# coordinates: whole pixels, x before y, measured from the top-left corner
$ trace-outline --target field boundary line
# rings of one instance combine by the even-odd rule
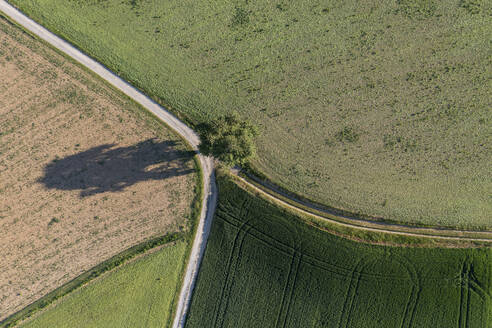
[[[0,0],[0,10],[11,20],[33,35],[40,39],[94,73],[112,86],[143,107],[174,131],[189,144],[191,148],[197,152],[203,175],[203,184],[200,219],[197,226],[180,293],[172,328],[183,327],[198,273],[199,266],[203,257],[217,201],[217,190],[215,182],[214,163],[210,157],[205,157],[198,152],[198,146],[200,142],[198,135],[189,127],[181,121],[174,115],[118,76],[106,67],[96,61],[68,42],[59,37],[25,15],[13,6],[4,0]]]
[[[321,220],[341,226],[360,230],[399,235],[414,237],[419,237],[435,239],[441,239],[453,241],[466,241],[488,243],[492,243],[492,232],[486,231],[485,232],[477,231],[472,233],[483,234],[489,238],[479,238],[465,235],[468,231],[451,230],[439,229],[438,232],[434,229],[428,228],[413,227],[401,225],[396,225],[385,223],[375,223],[359,219],[357,220],[346,217],[325,213],[326,216],[316,213],[319,211],[315,208],[307,208],[298,203],[293,199],[286,200],[281,196],[279,197],[276,191],[262,185],[259,186],[255,183],[231,170],[231,174],[237,179],[249,188],[262,195],[266,198],[273,201],[280,206],[284,207]],[[444,233],[448,232],[456,234],[461,234],[461,236],[453,235],[441,235],[437,232]],[[389,228],[392,226],[403,230],[393,230]],[[366,225],[362,225],[361,222]],[[424,231],[429,233],[423,233]]]
[[[199,138],[195,132],[170,112],[104,66],[82,52],[68,42],[57,36],[32,20],[4,0],[0,0],[0,10],[12,20],[28,31],[95,73],[101,78],[139,104],[163,122],[185,140],[197,153],[203,172],[203,188],[201,212],[185,273],[177,307],[176,314],[172,328],[184,327],[187,313],[198,274],[198,270],[204,254],[213,217],[217,203],[217,189],[215,181],[214,164],[212,159],[202,155],[198,152]],[[390,224],[386,223],[383,227],[371,227],[356,225],[353,219],[350,223],[340,221],[347,218],[334,216],[330,218],[310,212],[317,209],[313,207],[309,210],[304,210],[298,201],[293,205],[279,197],[273,188],[266,191],[243,178],[238,176],[247,185],[281,205],[332,223],[355,229],[401,235],[438,239],[492,243],[492,231],[474,231],[473,234],[483,234],[489,238],[479,238],[467,236],[472,231],[439,229],[439,233],[448,233],[452,231],[460,236],[438,234],[434,228],[429,234],[423,232],[425,228],[410,227],[402,225],[396,225],[397,229],[408,229],[413,231],[401,231],[388,229]]]
[[[158,247],[166,245],[183,239],[180,233],[169,233],[162,236],[152,238],[126,249],[106,260],[100,263],[66,283],[50,292],[22,309],[12,314],[0,322],[0,327],[6,328],[14,326],[17,323],[30,317],[37,312],[47,307],[57,300],[68,295],[79,288],[93,281],[102,275],[121,267],[128,262],[133,260],[141,255],[145,256]]]

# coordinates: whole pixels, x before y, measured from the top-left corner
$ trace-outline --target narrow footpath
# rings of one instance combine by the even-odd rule
[[[67,42],[52,33],[26,16],[4,0],[0,0],[0,11],[4,13],[12,20],[30,32],[72,58],[99,76],[152,113],[177,133],[190,144],[193,149],[198,152],[198,146],[200,142],[198,135],[190,128],[168,111],[102,65],[89,57]],[[217,201],[217,190],[214,172],[214,163],[211,158],[198,154],[203,174],[203,194],[200,218],[185,274],[180,294],[175,318],[173,324],[173,328],[184,327],[186,316],[190,303],[193,290],[201,261],[203,257]],[[422,228],[400,225],[390,228],[382,224],[378,227],[362,226],[356,219],[351,222],[342,216],[338,219],[332,215],[333,219],[318,215],[314,212],[319,210],[312,205],[313,212],[305,210],[306,206],[297,206],[290,202],[288,203],[276,196],[276,190],[264,190],[268,187],[259,188],[246,179],[240,178],[246,185],[281,205],[330,222],[356,229],[375,231],[394,234],[443,239],[474,241],[492,243],[492,231],[478,232],[482,236],[478,238],[456,235],[462,233],[466,235],[467,231],[450,230],[448,236],[445,229],[434,230],[440,234],[423,233]],[[291,199],[294,203],[296,199]]]

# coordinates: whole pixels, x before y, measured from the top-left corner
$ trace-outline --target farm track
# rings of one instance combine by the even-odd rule
[[[189,143],[192,148],[197,151],[200,140],[195,132],[169,112],[129,84],[120,78],[108,69],[83,53],[67,42],[58,37],[29,18],[5,1],[0,0],[0,11],[22,27],[90,70],[146,109],[167,125]],[[203,176],[203,184],[202,205],[200,217],[183,281],[173,327],[183,327],[198,272],[199,266],[203,256],[215,209],[217,198],[217,193],[214,174],[214,164],[211,158],[198,154]]]
[[[71,45],[32,20],[19,11],[4,0],[0,0],[0,10],[19,25],[87,68],[148,110],[188,142],[196,152],[200,141],[195,132],[168,111],[112,72]],[[217,201],[217,190],[215,180],[213,159],[198,154],[203,174],[203,194],[200,218],[183,282],[173,327],[184,327],[187,312],[201,261],[203,257]],[[433,229],[412,227],[409,226],[363,221],[368,224],[377,224],[381,227],[374,227],[362,226],[355,220],[351,223],[325,217],[303,209],[301,205],[309,207],[314,211],[320,211],[317,207],[311,204],[304,204],[293,198],[289,197],[292,202],[299,204],[299,206],[293,205],[274,195],[279,191],[272,188],[266,191],[243,178],[237,176],[244,184],[277,203],[283,206],[315,217],[336,224],[356,229],[402,235],[430,238],[464,241],[492,243],[492,232],[472,232],[487,236],[484,238],[479,238],[467,236],[468,231],[439,229],[439,234],[432,234]],[[301,255],[298,255],[297,270],[301,260]],[[248,234],[257,238],[247,230],[242,238]],[[424,229],[428,229],[432,233],[423,233]],[[362,274],[358,275],[358,282],[362,278]],[[302,262],[308,256],[302,255]],[[456,236],[457,233],[462,233],[462,236]],[[314,261],[310,264],[314,265]]]
[[[230,170],[241,182],[268,199],[280,204],[283,206],[294,210],[334,224],[355,229],[392,234],[415,237],[461,241],[492,243],[492,231],[481,231],[459,230],[440,228],[432,228],[418,227],[386,222],[376,222],[362,219],[358,219],[340,215],[335,215],[330,211],[322,209],[316,205],[300,201],[293,197],[280,192],[279,190],[263,185],[259,187],[255,184],[240,176],[237,171]],[[316,212],[323,212],[326,216],[314,213]],[[472,236],[474,234],[480,235],[480,238]],[[289,201],[282,199],[287,197]]]

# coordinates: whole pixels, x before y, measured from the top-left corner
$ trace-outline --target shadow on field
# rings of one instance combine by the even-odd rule
[[[104,144],[62,159],[55,159],[45,167],[43,177],[38,181],[48,188],[64,190],[81,190],[80,197],[85,197],[106,192],[118,192],[138,182],[149,180],[159,180],[188,174],[194,171],[190,162],[195,152],[173,149],[177,144],[173,141],[156,142],[153,138],[131,146],[115,148],[116,144]]]

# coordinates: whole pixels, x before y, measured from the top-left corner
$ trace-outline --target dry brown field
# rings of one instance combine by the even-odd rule
[[[154,236],[187,229],[190,215],[196,176],[193,159],[184,142],[156,121],[135,104],[53,50],[0,17],[0,259],[0,320],[11,314],[101,262],[125,249]]]

